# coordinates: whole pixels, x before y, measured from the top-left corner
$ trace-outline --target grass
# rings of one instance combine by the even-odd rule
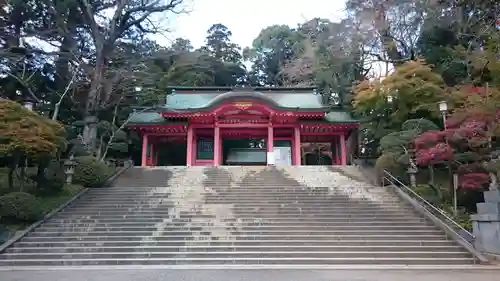
[[[83,189],[83,186],[74,184],[70,185],[66,185],[59,193],[48,195],[36,195],[37,199],[42,207],[41,212],[45,215],[57,208],[68,200],[73,197]],[[16,232],[24,229],[34,222],[9,220],[0,218],[0,224],[8,233],[8,235],[2,234],[3,241],[5,240],[4,236],[11,236]],[[7,189],[7,169],[3,168],[0,168],[0,195],[10,192]],[[27,192],[31,191],[35,188],[33,183],[29,181],[25,181],[25,191]],[[19,190],[21,180],[15,176],[14,184],[15,190]],[[26,174],[30,174],[35,171],[31,168]]]
[[[43,214],[47,214],[74,196],[82,190],[84,186],[78,185],[66,185],[62,191],[57,194],[49,196],[41,196],[37,197],[42,207]]]

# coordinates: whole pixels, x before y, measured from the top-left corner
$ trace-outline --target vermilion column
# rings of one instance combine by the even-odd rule
[[[220,132],[220,128],[216,125],[214,129],[214,136],[213,151],[214,149],[213,158],[213,164],[214,166],[218,166],[220,165],[221,151],[221,145]]]
[[[295,127],[294,130],[294,148],[293,153],[294,159],[293,164],[299,166],[301,165],[301,144],[300,129],[299,127]]]
[[[195,165],[197,165],[197,160],[196,162],[198,150],[198,138],[196,132],[196,130],[194,130],[193,133],[193,148],[192,159],[192,163]]]
[[[268,128],[267,148],[267,152],[273,152],[274,150],[274,131],[272,126],[270,125]],[[269,159],[267,162],[269,163]],[[274,161],[271,162],[274,163]]]
[[[154,165],[157,166],[158,166],[158,149],[157,151],[156,146],[155,144],[155,148],[154,161]]]
[[[340,134],[340,138],[341,156],[341,165],[347,165],[347,156],[346,143],[345,136],[343,133],[341,136]]]
[[[155,161],[154,163],[155,156],[154,156],[156,151],[155,150],[155,146],[152,142],[150,145],[149,158],[148,156],[149,160],[150,166],[156,166]]]
[[[188,126],[187,137],[187,148],[186,165],[189,166],[187,167],[192,166],[193,152],[193,128],[190,126]]]
[[[147,159],[148,141],[148,135],[145,133],[144,132],[142,139],[143,137],[142,144],[142,148],[141,163],[141,167],[146,167],[147,165]]]

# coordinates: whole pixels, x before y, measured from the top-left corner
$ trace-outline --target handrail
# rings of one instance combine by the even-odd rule
[[[384,170],[384,179],[394,186],[397,187],[404,192],[408,194],[409,193],[414,197],[416,197],[420,202],[424,204],[422,207],[426,208],[427,210],[431,209],[451,223],[453,227],[455,232],[461,237],[470,245],[475,240],[475,236],[470,232],[459,224],[452,218],[442,210],[436,207],[431,203],[426,200],[421,196],[409,187],[403,183],[391,174],[388,171]],[[468,236],[467,239],[464,235]],[[455,230],[458,228],[458,232]]]

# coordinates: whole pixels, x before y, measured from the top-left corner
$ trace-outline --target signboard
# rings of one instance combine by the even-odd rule
[[[274,165],[275,163],[275,159],[274,152],[267,152],[267,165]]]
[[[291,165],[292,163],[292,154],[291,147],[287,146],[288,147],[274,147],[274,153],[273,151],[274,157],[274,164],[277,165]]]

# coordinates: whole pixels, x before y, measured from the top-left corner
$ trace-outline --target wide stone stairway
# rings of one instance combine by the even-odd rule
[[[114,187],[90,190],[79,199],[0,254],[0,265],[7,266],[115,265],[226,266],[256,265],[265,266],[334,265],[339,266],[358,265],[462,265],[475,263],[473,256],[447,237],[442,231],[419,215],[388,190],[353,180],[328,167],[315,166],[305,167],[177,167],[142,169],[131,168],[116,181]]]

